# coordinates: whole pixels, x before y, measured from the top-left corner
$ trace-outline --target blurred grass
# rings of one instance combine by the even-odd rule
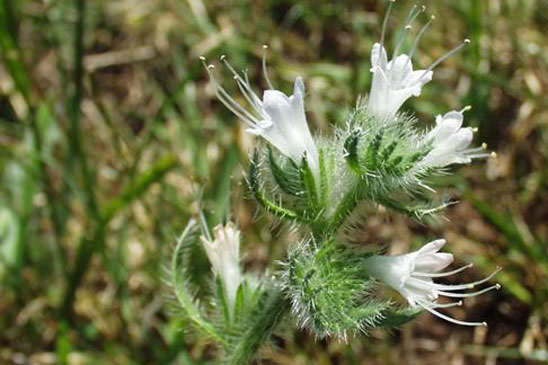
[[[252,141],[232,115],[215,101],[197,57],[203,54],[213,60],[225,52],[237,69],[248,68],[251,80],[264,87],[259,73],[261,44],[270,44],[269,62],[272,79],[285,91],[297,74],[306,77],[308,117],[317,133],[328,134],[331,125],[341,125],[358,94],[366,94],[370,83],[369,50],[379,36],[384,6],[383,1],[354,1],[218,0],[95,0],[0,0],[0,180],[0,363],[185,364],[214,361],[212,345],[180,328],[186,325],[170,314],[161,280],[167,254],[200,200],[212,225],[233,215],[244,231],[245,263],[250,270],[262,270],[285,253],[283,243],[295,236],[256,211],[243,182],[241,167],[246,165]],[[264,363],[289,364],[414,364],[467,363],[527,364],[547,361],[548,187],[548,15],[547,0],[510,0],[462,1],[438,0],[426,4],[437,19],[425,37],[417,55],[417,65],[425,66],[466,37],[473,39],[470,48],[444,63],[421,96],[406,104],[429,126],[435,114],[470,104],[467,123],[479,127],[478,141],[486,141],[499,158],[461,169],[458,177],[443,180],[455,187],[439,192],[462,200],[446,212],[449,221],[427,227],[381,212],[369,220],[366,241],[382,241],[398,253],[430,237],[445,236],[457,257],[477,264],[470,276],[480,276],[501,265],[505,270],[498,276],[505,290],[467,302],[465,310],[455,309],[456,317],[489,321],[488,330],[461,328],[424,316],[391,335],[380,331],[346,344],[314,341],[307,333],[285,329],[275,340],[276,349],[263,349]],[[390,28],[392,35],[412,2],[398,1]],[[227,90],[237,91],[225,72]],[[197,253],[206,277],[207,261]]]

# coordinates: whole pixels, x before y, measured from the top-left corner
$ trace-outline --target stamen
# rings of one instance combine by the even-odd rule
[[[411,285],[414,285],[426,289],[430,288],[431,289],[452,291],[457,290],[462,290],[471,289],[490,280],[493,277],[499,272],[501,271],[501,268],[497,268],[495,271],[485,278],[474,282],[457,285],[450,285],[438,284],[429,282],[425,282],[420,279],[412,278],[409,279]]]
[[[493,153],[478,153],[476,154],[467,154],[467,157],[474,159],[486,158],[493,157]]]
[[[413,272],[412,274],[413,276],[430,277],[432,278],[437,277],[443,277],[453,275],[463,271],[469,268],[473,267],[473,263],[468,264],[462,267],[448,272],[438,273],[429,273]]]
[[[419,81],[426,75],[441,63],[459,51],[464,47],[470,43],[470,39],[465,39],[463,42],[456,47],[451,50],[444,55],[439,58],[426,70],[424,72],[419,79]]]
[[[389,19],[393,4],[396,0],[389,0],[389,5],[383,21],[381,34],[380,45],[383,46],[386,32],[387,24]]]
[[[248,80],[247,75],[245,75],[245,79],[237,72],[227,60],[227,56],[223,54],[220,57],[220,59],[233,75],[235,80],[239,86],[240,90],[244,95],[246,99],[254,108],[257,113],[261,115],[264,119],[265,117],[261,107],[260,109],[261,102],[251,87]]]
[[[497,153],[493,151],[492,153],[491,151],[490,157],[493,158],[497,158],[498,157]]]
[[[268,74],[266,62],[267,52],[268,47],[267,45],[263,45],[263,51],[262,64],[263,74],[269,88],[269,89],[273,90],[275,88],[273,87]]]
[[[248,102],[261,117],[266,118],[262,109],[260,106],[260,102],[254,93],[250,93],[245,87],[243,83],[241,82],[234,75],[234,79],[236,80],[238,87],[245,98]]]
[[[414,5],[409,13],[405,23],[406,24],[403,29],[400,33],[400,37],[392,55],[392,59],[395,59],[398,55],[400,49],[404,42],[407,37],[408,32],[412,29],[411,25],[419,14],[425,10],[425,6],[423,6],[417,10],[417,5]]]
[[[439,312],[434,309],[428,307],[428,306],[424,304],[426,303],[418,302],[420,306],[428,311],[434,315],[449,322],[461,325],[468,326],[482,326],[487,327],[487,323],[485,322],[469,322],[457,320],[453,318]]]
[[[430,19],[421,29],[417,35],[417,36],[413,45],[410,51],[409,58],[411,60],[416,50],[423,35],[435,19],[435,17],[433,14]]]
[[[432,303],[431,308],[449,308],[463,305],[463,301],[461,300],[457,302],[453,302],[444,304]]]
[[[502,287],[501,286],[500,284],[496,284],[494,285],[479,291],[470,293],[454,293],[442,291],[438,291],[437,293],[442,296],[458,298],[472,297],[475,296],[480,295],[489,291],[494,290],[498,290]]]
[[[201,56],[200,59],[206,70],[208,74],[210,81],[215,89],[215,93],[218,99],[232,112],[239,118],[246,123],[252,127],[255,127],[257,122],[256,118],[250,112],[245,109],[229,95],[224,88],[216,81],[215,76],[213,72],[215,66],[211,64],[207,64],[207,59],[203,56]]]
[[[461,307],[463,302],[462,301],[462,300],[457,301],[459,302],[443,303],[444,304],[432,302],[433,303],[423,303],[423,305],[425,305],[431,308],[444,308]]]
[[[463,113],[472,109],[472,106],[470,105],[468,105],[466,106],[460,110],[460,113]]]

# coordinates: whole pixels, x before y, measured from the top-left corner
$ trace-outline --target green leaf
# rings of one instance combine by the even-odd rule
[[[222,345],[225,341],[212,324],[203,317],[199,309],[194,302],[194,298],[188,286],[186,277],[190,269],[189,260],[189,251],[198,243],[200,229],[195,221],[191,220],[178,240],[172,256],[170,271],[170,281],[176,298],[181,308],[189,319],[196,327],[200,331]]]
[[[20,222],[18,218],[10,209],[1,206],[0,211],[0,280],[10,270],[22,264],[19,256],[20,246],[24,242],[20,242]]]
[[[291,210],[281,207],[267,199],[263,193],[260,187],[260,178],[258,169],[259,161],[259,155],[257,150],[255,150],[252,156],[250,163],[248,177],[249,185],[250,189],[258,203],[263,206],[264,209],[269,212],[276,215],[281,218],[285,219],[296,220],[302,220],[302,218],[295,212]]]
[[[382,313],[384,318],[377,323],[378,326],[390,328],[399,327],[408,322],[414,319],[424,311],[422,309],[412,308],[403,308],[405,309],[389,310]]]

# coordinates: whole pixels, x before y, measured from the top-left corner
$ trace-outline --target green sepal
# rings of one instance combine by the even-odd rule
[[[298,220],[304,220],[297,213],[289,209],[281,207],[267,199],[261,189],[259,179],[259,154],[257,150],[254,150],[249,166],[248,179],[250,189],[257,202],[267,211],[283,219]]]
[[[227,324],[231,322],[231,309],[227,300],[226,292],[224,284],[219,276],[215,277],[216,289],[216,303],[219,313]]]
[[[246,315],[246,310],[245,301],[246,297],[244,293],[244,292],[247,288],[247,284],[243,281],[239,286],[236,293],[234,307],[234,318],[235,322],[241,318],[242,317]]]
[[[299,168],[291,159],[287,159],[287,161],[283,167],[279,165],[273,152],[272,148],[268,145],[268,158],[271,171],[275,181],[282,191],[287,194],[298,197],[303,195],[304,188],[300,179]]]
[[[378,167],[378,155],[380,147],[383,138],[384,132],[383,128],[374,136],[373,140],[369,144],[366,150],[366,156],[365,160],[366,162],[366,166],[368,170],[376,170]]]
[[[325,152],[321,147],[319,150],[319,171],[320,175],[319,192],[319,198],[322,205],[326,206],[327,202],[329,187],[328,171],[332,171],[334,169],[333,162],[335,162],[331,159],[328,160],[328,157]],[[328,166],[328,162],[332,163]]]
[[[224,344],[224,339],[217,331],[215,327],[204,317],[194,301],[194,297],[188,285],[189,255],[192,249],[199,240],[199,234],[200,230],[198,225],[194,220],[190,220],[185,229],[179,238],[172,255],[169,276],[169,281],[171,285],[176,299],[180,307],[186,316],[194,325],[197,329],[220,344]]]
[[[419,308],[403,308],[405,309],[389,310],[382,313],[384,318],[377,322],[377,326],[382,327],[388,328],[399,327],[408,322],[414,319],[424,311]]]
[[[359,129],[354,129],[351,133],[346,139],[344,143],[345,158],[350,168],[357,173],[361,175],[361,169],[357,149],[358,151],[358,146],[360,138],[362,135],[362,131]]]
[[[381,160],[384,162],[388,161],[390,157],[391,157],[398,144],[398,140],[395,140],[390,143],[384,148],[382,150],[380,154],[381,154]]]
[[[302,182],[305,187],[305,191],[306,193],[305,197],[308,201],[308,204],[307,204],[314,214],[318,212],[319,208],[318,192],[316,186],[315,176],[308,163],[308,161],[305,154],[302,159],[301,166],[299,170]]]

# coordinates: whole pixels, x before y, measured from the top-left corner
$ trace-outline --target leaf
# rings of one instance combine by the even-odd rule
[[[181,308],[187,316],[200,331],[222,345],[225,341],[212,324],[203,317],[199,309],[195,304],[193,295],[188,286],[186,278],[189,268],[189,254],[193,246],[196,245],[199,239],[199,227],[195,221],[191,220],[181,235],[178,240],[172,256],[170,271],[170,280],[176,298]]]
[[[19,252],[21,243],[19,239],[20,235],[20,223],[18,218],[10,209],[3,207],[0,210],[0,279],[2,279],[5,273],[16,266],[20,265],[21,263]]]
[[[383,312],[384,319],[377,322],[377,326],[391,328],[395,327],[399,327],[408,322],[414,319],[423,312],[421,309],[411,308],[405,308],[403,309],[391,310]]]

